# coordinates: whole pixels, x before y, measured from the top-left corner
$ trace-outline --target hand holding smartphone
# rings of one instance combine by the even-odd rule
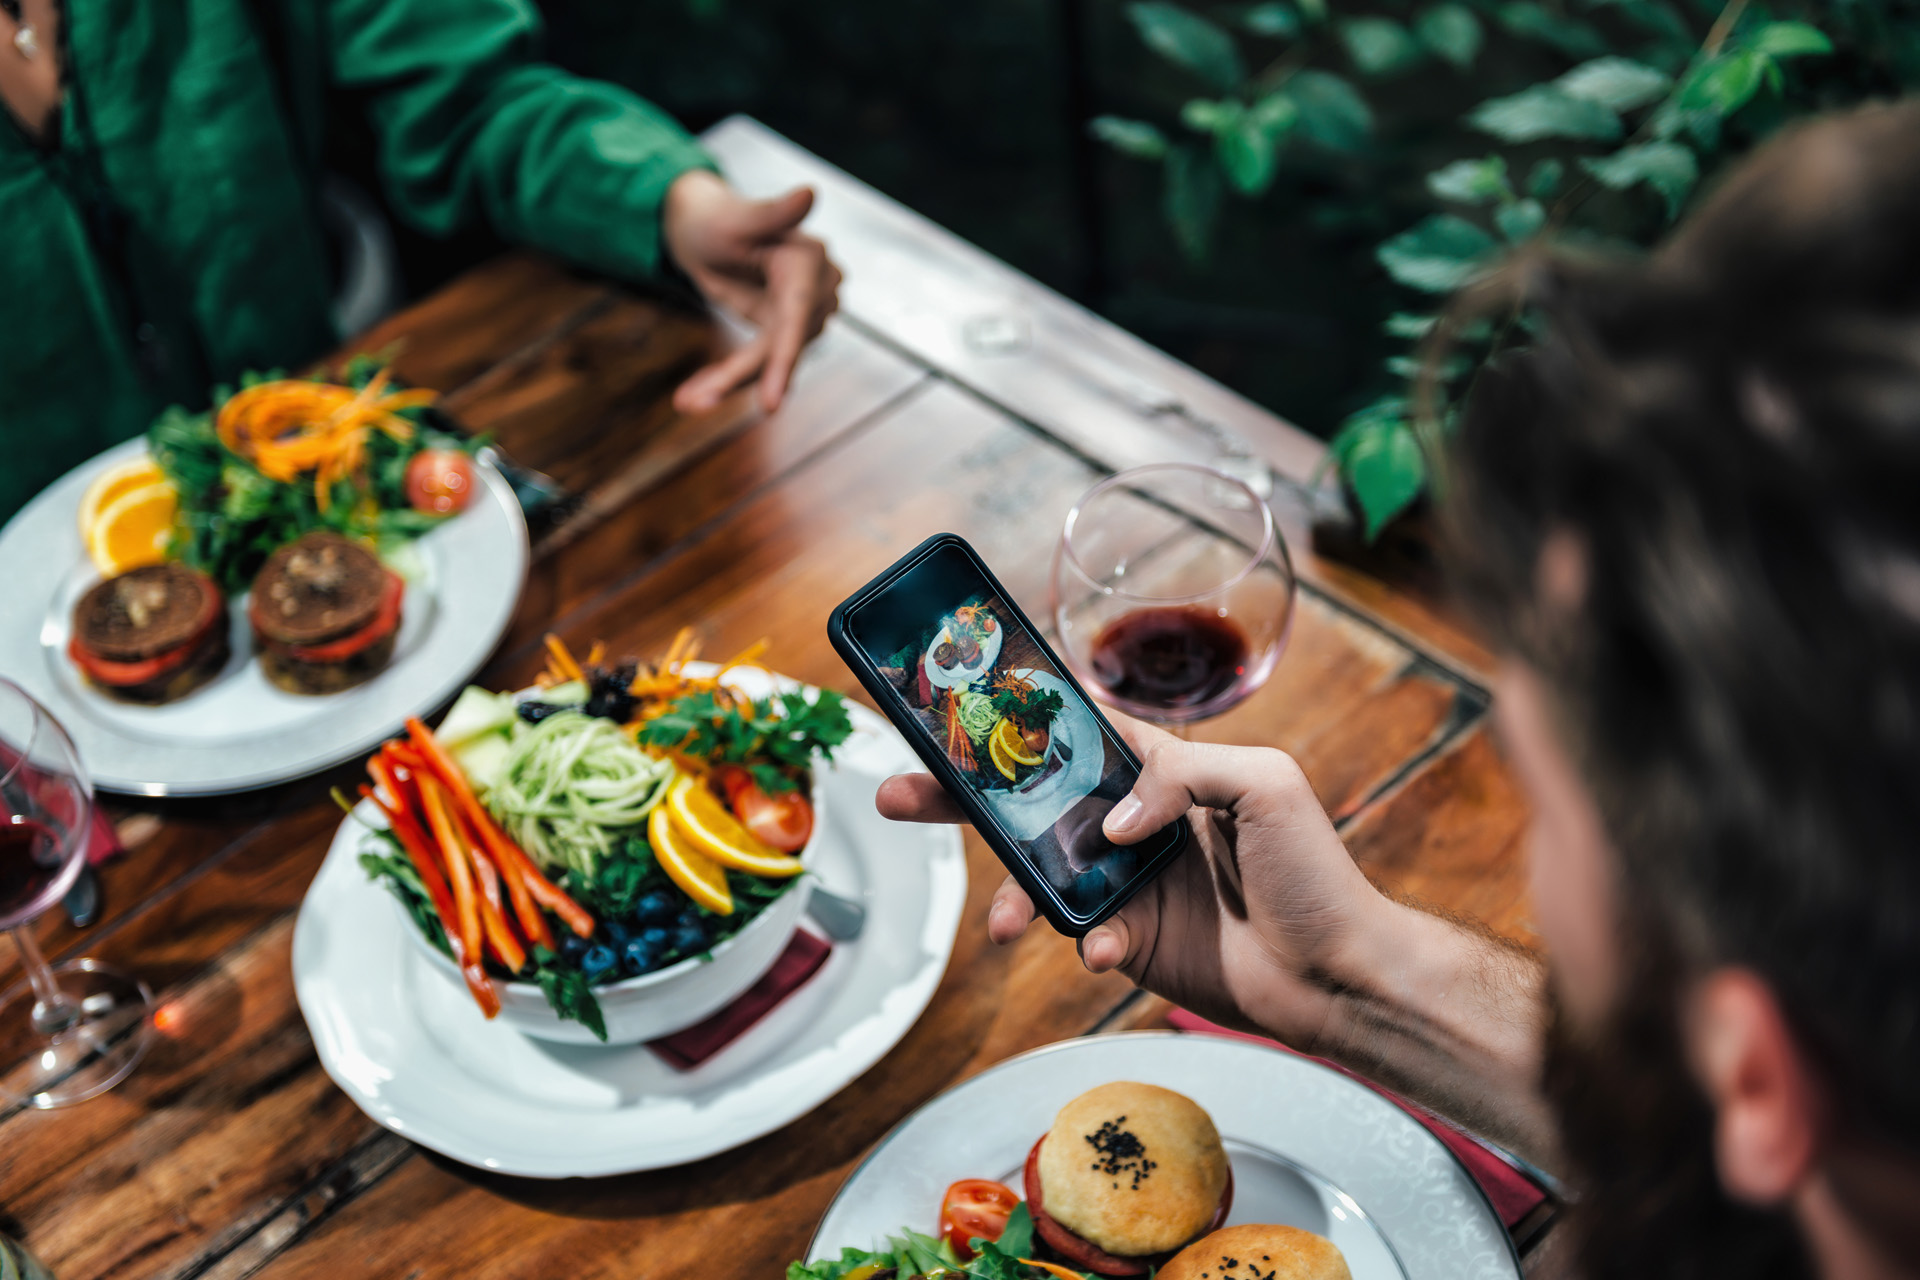
[[[972,548],[955,534],[929,538],[837,607],[829,619],[829,637],[836,650],[1055,929],[1078,938],[1116,912],[1185,847],[1190,830],[1184,817],[1134,845],[1116,846],[1102,832],[1104,816],[1130,792],[1139,775],[1140,763]]]

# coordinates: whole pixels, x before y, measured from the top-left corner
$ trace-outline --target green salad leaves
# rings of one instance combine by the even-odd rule
[[[886,1240],[877,1250],[843,1249],[839,1258],[789,1264],[786,1280],[840,1280],[860,1268],[893,1268],[896,1280],[927,1277],[931,1280],[1058,1280],[1053,1274],[1022,1261],[1034,1251],[1034,1229],[1029,1208],[1023,1202],[1012,1213],[998,1242],[976,1238],[970,1242],[977,1256],[964,1264],[945,1241],[908,1229]]]
[[[725,705],[710,691],[697,691],[680,698],[669,712],[645,723],[640,734],[641,743],[723,763],[739,763],[749,767],[760,786],[771,794],[793,790],[816,755],[828,755],[849,737],[853,729],[843,697],[825,689],[812,698],[798,690],[782,692],[759,704]]]

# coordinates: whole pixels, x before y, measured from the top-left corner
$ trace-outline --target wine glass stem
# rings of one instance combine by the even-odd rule
[[[79,1010],[76,1004],[62,993],[29,925],[22,925],[10,930],[36,997],[31,1017],[35,1029],[44,1035],[52,1036],[71,1027],[78,1018]]]

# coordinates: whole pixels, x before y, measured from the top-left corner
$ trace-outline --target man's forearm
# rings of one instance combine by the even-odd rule
[[[1384,900],[1367,928],[1359,931],[1330,976],[1336,988],[1334,1004],[1313,1050],[1550,1169],[1558,1166],[1558,1142],[1551,1113],[1538,1085],[1549,1010],[1544,966],[1532,955],[1491,933],[1413,906]]]

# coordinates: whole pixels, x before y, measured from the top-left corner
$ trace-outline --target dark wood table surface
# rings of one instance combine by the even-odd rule
[[[527,255],[485,264],[353,343],[351,350],[394,349],[402,378],[443,392],[445,408],[574,495],[567,514],[537,534],[529,582],[508,635],[478,679],[495,688],[529,682],[544,631],[620,653],[657,651],[687,622],[715,654],[772,636],[771,662],[800,679],[853,691],[823,632],[829,607],[929,532],[951,528],[979,545],[1025,608],[1045,617],[1049,556],[1070,502],[1106,471],[1148,460],[1244,453],[1267,462],[1302,584],[1291,645],[1269,686],[1198,736],[1283,747],[1299,758],[1359,862],[1377,881],[1533,942],[1520,868],[1525,809],[1488,736],[1488,654],[1432,601],[1311,553],[1304,520],[1318,442],[743,119],[707,138],[738,184],[760,192],[807,180],[822,192],[814,223],[847,271],[844,312],[807,354],[788,405],[768,417],[741,395],[700,419],[672,410],[672,387],[731,338],[712,319]],[[67,1111],[0,1114],[0,1220],[66,1280],[106,1277],[687,1277],[780,1275],[863,1152],[933,1094],[1012,1054],[1069,1037],[1159,1024],[1166,1008],[1117,977],[1085,974],[1070,942],[1040,928],[1007,950],[985,941],[985,908],[1003,873],[990,851],[969,835],[970,890],[952,961],[930,1007],[897,1049],[810,1115],[741,1148],[677,1170],[556,1184],[491,1175],[445,1160],[372,1123],[323,1074],[293,995],[289,948],[295,912],[340,819],[326,788],[352,778],[351,767],[298,785],[206,802],[109,801],[129,854],[103,869],[103,919],[78,932],[56,911],[38,925],[50,956],[90,954],[145,976],[162,1002],[158,1047],[118,1090]],[[20,978],[10,944],[0,943],[1,984]]]

